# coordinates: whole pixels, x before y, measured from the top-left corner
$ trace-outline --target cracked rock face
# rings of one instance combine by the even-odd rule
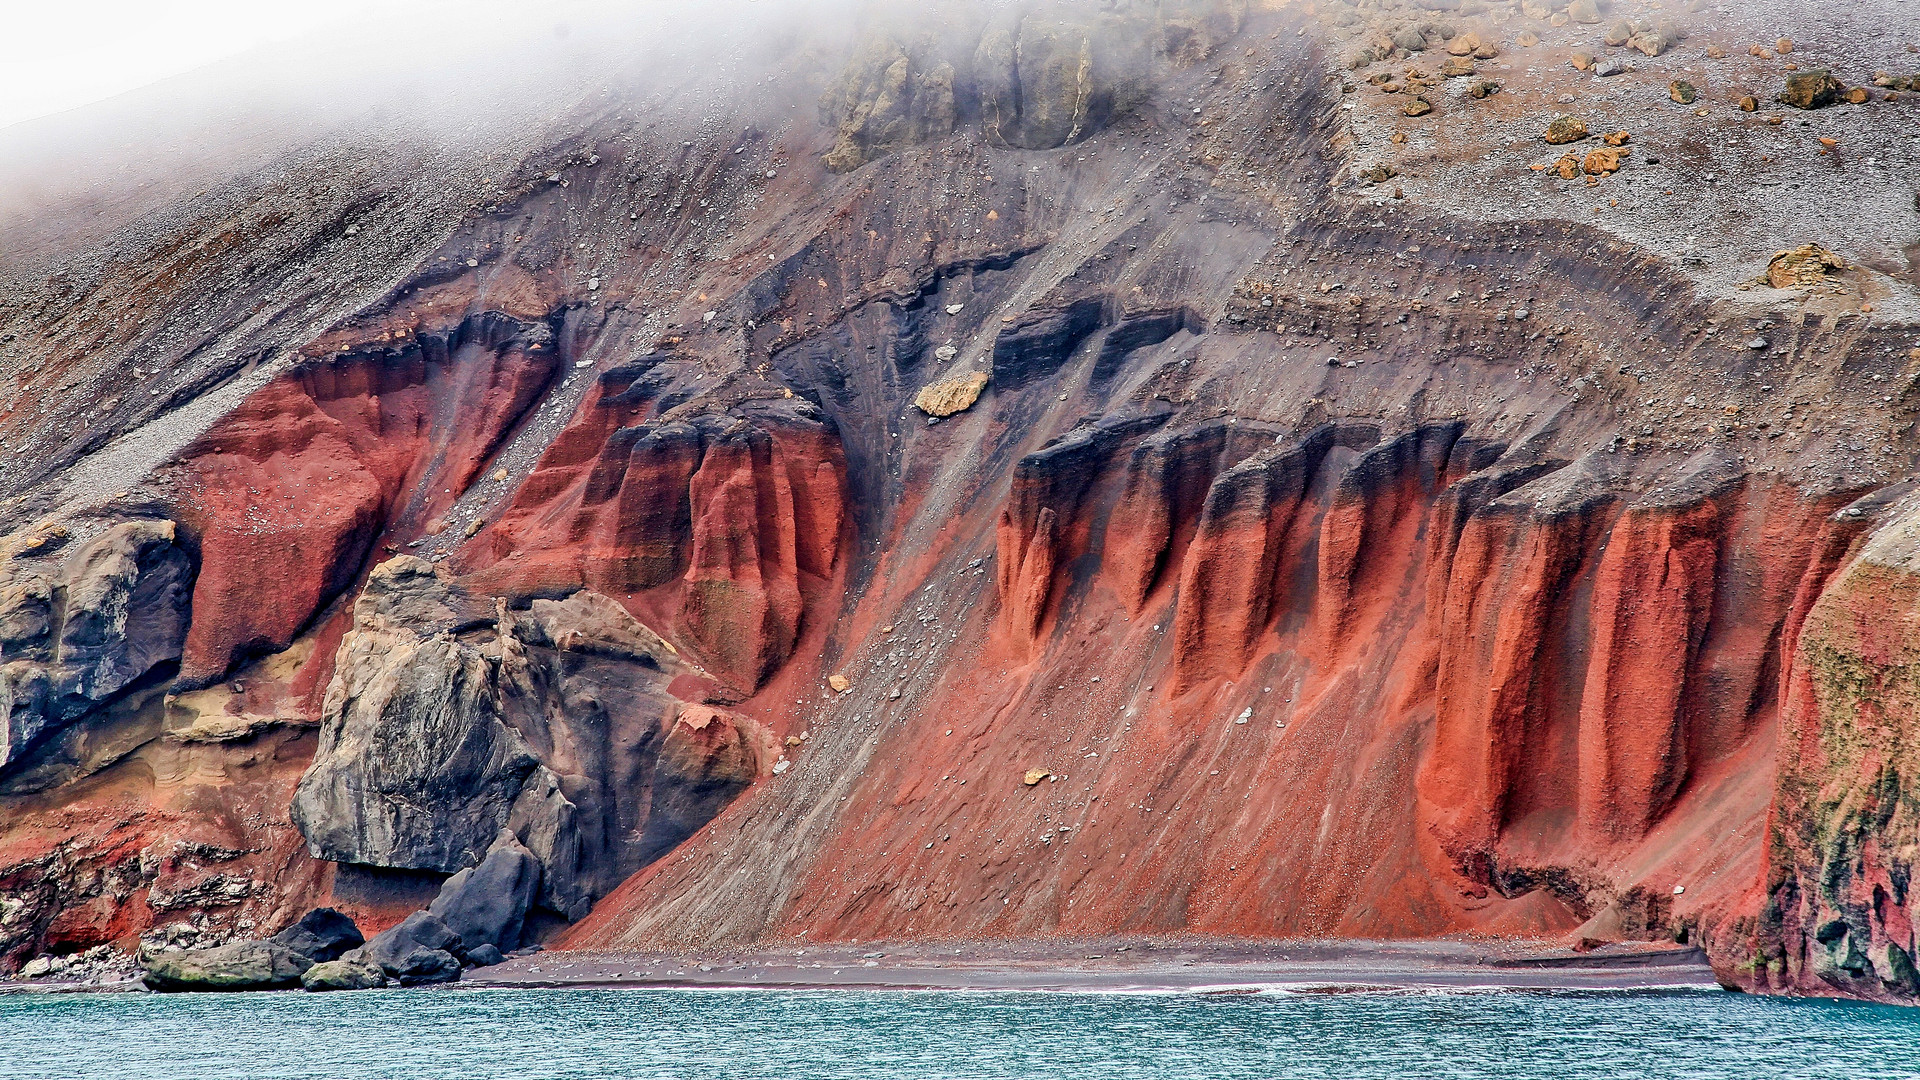
[[[699,827],[760,771],[758,755],[741,753],[732,718],[722,718],[733,741],[689,754],[664,685],[682,666],[671,648],[618,605],[596,593],[581,590],[561,600],[536,599],[518,613],[503,601],[477,597],[426,561],[403,555],[376,568],[354,609],[354,627],[342,640],[324,702],[317,754],[294,797],[293,817],[317,857],[360,865],[453,874],[481,865],[491,849],[531,853],[539,872],[509,875],[539,882],[539,903],[570,920],[654,852]]]
[[[67,559],[51,577],[26,569],[15,569],[10,583],[0,590],[0,729],[0,772],[20,761],[40,742],[180,657],[187,626],[193,567],[188,554],[175,544],[175,524],[170,521],[131,521],[109,528]]]

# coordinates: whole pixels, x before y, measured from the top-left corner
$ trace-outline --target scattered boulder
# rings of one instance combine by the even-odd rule
[[[1573,0],[1566,9],[1566,16],[1573,22],[1585,24],[1598,24],[1601,20],[1596,0]]]
[[[986,372],[976,372],[932,383],[922,388],[916,395],[913,405],[929,416],[945,418],[964,411],[976,403],[989,380]]]
[[[1823,283],[1831,271],[1847,269],[1847,264],[1832,252],[1817,244],[1810,243],[1796,248],[1778,251],[1771,259],[1761,281],[1775,288],[1811,287]]]
[[[366,940],[351,918],[331,908],[318,908],[309,912],[293,925],[267,940],[296,952],[317,964],[335,961],[347,952],[364,944]]]
[[[384,971],[375,964],[352,960],[335,960],[313,964],[301,978],[300,984],[304,990],[316,992],[346,990],[376,989],[386,986],[388,981]]]
[[[1488,80],[1478,80],[1469,87],[1468,92],[1469,96],[1476,99],[1484,99],[1498,93],[1502,88],[1501,84]]]
[[[1469,57],[1482,47],[1482,42],[1477,33],[1470,30],[1455,35],[1447,44],[1447,52],[1454,57]]]
[[[1843,100],[1851,104],[1864,104],[1871,100],[1871,92],[1863,87],[1856,86],[1847,89],[1842,96]]]
[[[1843,84],[1832,76],[1827,68],[1814,68],[1792,74],[1787,77],[1784,91],[1777,96],[1777,101],[1792,107],[1805,110],[1817,108],[1833,103],[1845,88]]]
[[[1403,107],[1403,114],[1410,117],[1418,117],[1431,112],[1433,108],[1432,104],[1423,96],[1416,95],[1410,98]]]
[[[500,949],[491,944],[485,943],[468,950],[467,959],[470,965],[476,967],[489,967],[505,962],[505,956]]]
[[[1540,41],[1539,36],[1531,30],[1526,30],[1517,35],[1514,40],[1516,45],[1523,48],[1530,48],[1538,45]]]
[[[1391,40],[1393,45],[1398,49],[1411,53],[1423,51],[1427,47],[1425,35],[1416,27],[1408,26],[1400,29],[1393,34]]]
[[[1582,159],[1574,154],[1567,154],[1558,160],[1553,167],[1555,172],[1562,178],[1568,180],[1578,179],[1582,174]]]
[[[1623,130],[1604,134],[1600,137],[1605,145],[1611,147],[1619,147],[1627,145],[1631,139],[1631,133]]]
[[[347,954],[343,959],[376,965],[390,978],[405,986],[448,981],[458,978],[462,966],[456,951],[462,948],[461,940],[443,921],[428,912],[422,911],[410,915],[400,923],[377,935],[363,947]]]
[[[1626,42],[1627,46],[1640,52],[1649,57],[1657,57],[1670,49],[1683,36],[1671,28],[1662,26],[1637,32]]]
[[[1685,105],[1693,104],[1697,100],[1698,94],[1697,88],[1689,82],[1682,80],[1676,80],[1669,83],[1669,94],[1672,101]]]
[[[1439,68],[1439,72],[1443,77],[1451,78],[1472,75],[1476,73],[1476,68],[1470,60],[1459,57],[1451,57]]]
[[[1622,20],[1617,22],[1608,30],[1603,39],[1606,45],[1615,47],[1624,46],[1634,36],[1635,31],[1631,23]]]
[[[1375,185],[1387,182],[1399,175],[1392,167],[1384,163],[1379,163],[1360,172],[1360,178],[1369,185]]]
[[[145,984],[157,992],[218,992],[286,989],[298,986],[304,973],[313,966],[313,962],[283,945],[261,941],[240,941],[202,950],[161,950],[143,957]]]
[[[1580,71],[1588,71],[1594,66],[1595,58],[1592,54],[1582,51],[1576,51],[1570,55],[1569,60],[1571,66]]]
[[[430,915],[440,920],[469,950],[484,943],[508,952],[521,946],[526,917],[538,897],[542,864],[509,830],[503,830],[479,865],[460,871],[447,880],[428,909]]]
[[[1593,65],[1592,71],[1595,76],[1605,78],[1625,73],[1632,70],[1631,66],[1615,58],[1606,58],[1598,61]]]
[[[1557,145],[1578,141],[1587,137],[1588,131],[1583,121],[1568,115],[1563,115],[1553,120],[1546,129],[1544,136],[1546,142]]]

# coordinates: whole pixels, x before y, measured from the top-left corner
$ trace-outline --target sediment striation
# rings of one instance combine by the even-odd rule
[[[470,205],[341,317],[281,336],[240,375],[206,349],[174,355],[161,377],[201,388],[153,419],[98,407],[126,390],[76,378],[49,405],[122,426],[6,471],[0,636],[0,963],[136,942],[262,938],[324,904],[390,945],[424,926],[501,950],[1152,933],[1403,938],[1472,932],[1579,944],[1665,940],[1702,947],[1729,986],[1906,1001],[1920,993],[1909,895],[1920,791],[1913,618],[1920,592],[1913,275],[1846,263],[1835,294],[1728,287],[1675,250],[1633,238],[1596,215],[1468,214],[1439,198],[1396,199],[1362,174],[1332,18],[1275,4],[1053,4],[914,27],[877,20],[832,49],[796,50],[751,89],[710,71],[649,75],[668,108],[569,112],[549,145],[474,188]],[[87,299],[0,311],[10,341],[50,341],[127,277],[104,273]],[[1409,14],[1361,66],[1458,38]],[[320,255],[259,250],[255,273],[306,281]],[[17,394],[0,424],[9,446],[41,418]],[[141,293],[148,312],[187,300],[183,275]],[[1448,101],[1464,123],[1498,96]],[[380,974],[327,968],[328,987]]]

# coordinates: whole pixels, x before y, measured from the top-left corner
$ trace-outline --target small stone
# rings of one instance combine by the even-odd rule
[[[827,681],[830,688],[839,693],[845,693],[851,690],[853,684],[845,675],[836,673],[829,676]]]
[[[964,309],[964,304],[948,304],[944,310],[950,316],[959,314]]]
[[[1794,49],[1794,43],[1790,38],[1784,37],[1779,37],[1774,46],[1774,51],[1781,55],[1786,55],[1792,53]]]
[[[1547,128],[1543,138],[1550,144],[1562,144],[1574,142],[1587,137],[1588,132],[1584,122],[1574,117],[1563,115],[1552,121]]]
[[[1603,78],[1619,75],[1632,70],[1630,66],[1613,58],[1608,58],[1596,62],[1592,69],[1594,76]]]
[[[1635,31],[1631,23],[1623,20],[1617,22],[1610,27],[1603,39],[1606,45],[1616,47],[1625,45],[1634,35]]]
[[[1755,337],[1747,342],[1747,346],[1753,350],[1764,350],[1768,348],[1770,343],[1765,337]]]
[[[1468,90],[1469,96],[1478,99],[1484,99],[1498,93],[1502,88],[1501,84],[1487,80],[1479,80],[1472,84]]]
[[[1862,87],[1855,86],[1846,90],[1842,97],[1849,104],[1864,104],[1871,100],[1871,95],[1869,91]]]
[[[1396,145],[1405,144],[1408,140],[1407,135],[1403,132],[1396,131],[1390,137],[1390,141]]]
[[[1626,145],[1631,140],[1631,134],[1625,130],[1621,130],[1601,135],[1602,140],[1608,147],[1618,147]]]
[[[1722,59],[1727,55],[1724,49],[1716,45],[1709,45],[1705,51],[1705,56],[1709,59]]]
[[[783,758],[775,763],[771,769],[772,775],[783,775],[791,766],[791,761]]]
[[[1403,107],[1403,112],[1406,116],[1413,117],[1421,116],[1431,112],[1433,107],[1429,101],[1423,96],[1413,96]]]
[[[1028,770],[1024,775],[1022,781],[1025,786],[1032,787],[1051,778],[1053,774],[1046,769],[1037,768]]]
[[[1741,96],[1738,102],[1738,107],[1741,111],[1750,113],[1757,111],[1758,103],[1757,99],[1751,95]]]
[[[1476,74],[1476,69],[1470,60],[1460,57],[1450,57],[1439,69],[1441,75],[1448,78],[1459,77]]]
[[[1587,154],[1581,163],[1582,171],[1588,175],[1609,175],[1619,169],[1623,158],[1631,153],[1631,149],[1603,147],[1595,149]]]
[[[1572,154],[1568,154],[1559,159],[1553,167],[1561,178],[1569,180],[1578,179],[1581,175],[1582,162],[1580,158]]]
[[[1594,65],[1595,59],[1592,54],[1585,52],[1573,52],[1568,60],[1575,69],[1582,71],[1589,71]]]
[[[509,477],[509,472],[504,468],[496,468],[491,475],[491,479],[496,482],[506,481]]]
[[[1669,96],[1674,102],[1685,105],[1693,104],[1697,98],[1698,92],[1692,83],[1682,80],[1674,80],[1669,85]]]
[[[1537,34],[1530,30],[1520,32],[1515,39],[1515,44],[1520,47],[1525,48],[1530,48],[1538,45],[1540,40]]]

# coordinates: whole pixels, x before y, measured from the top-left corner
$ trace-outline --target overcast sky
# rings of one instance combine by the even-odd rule
[[[446,5],[446,0],[23,0],[5,5],[6,45],[0,48],[0,127],[94,102],[258,48],[342,26],[368,22],[375,13],[416,12]]]

